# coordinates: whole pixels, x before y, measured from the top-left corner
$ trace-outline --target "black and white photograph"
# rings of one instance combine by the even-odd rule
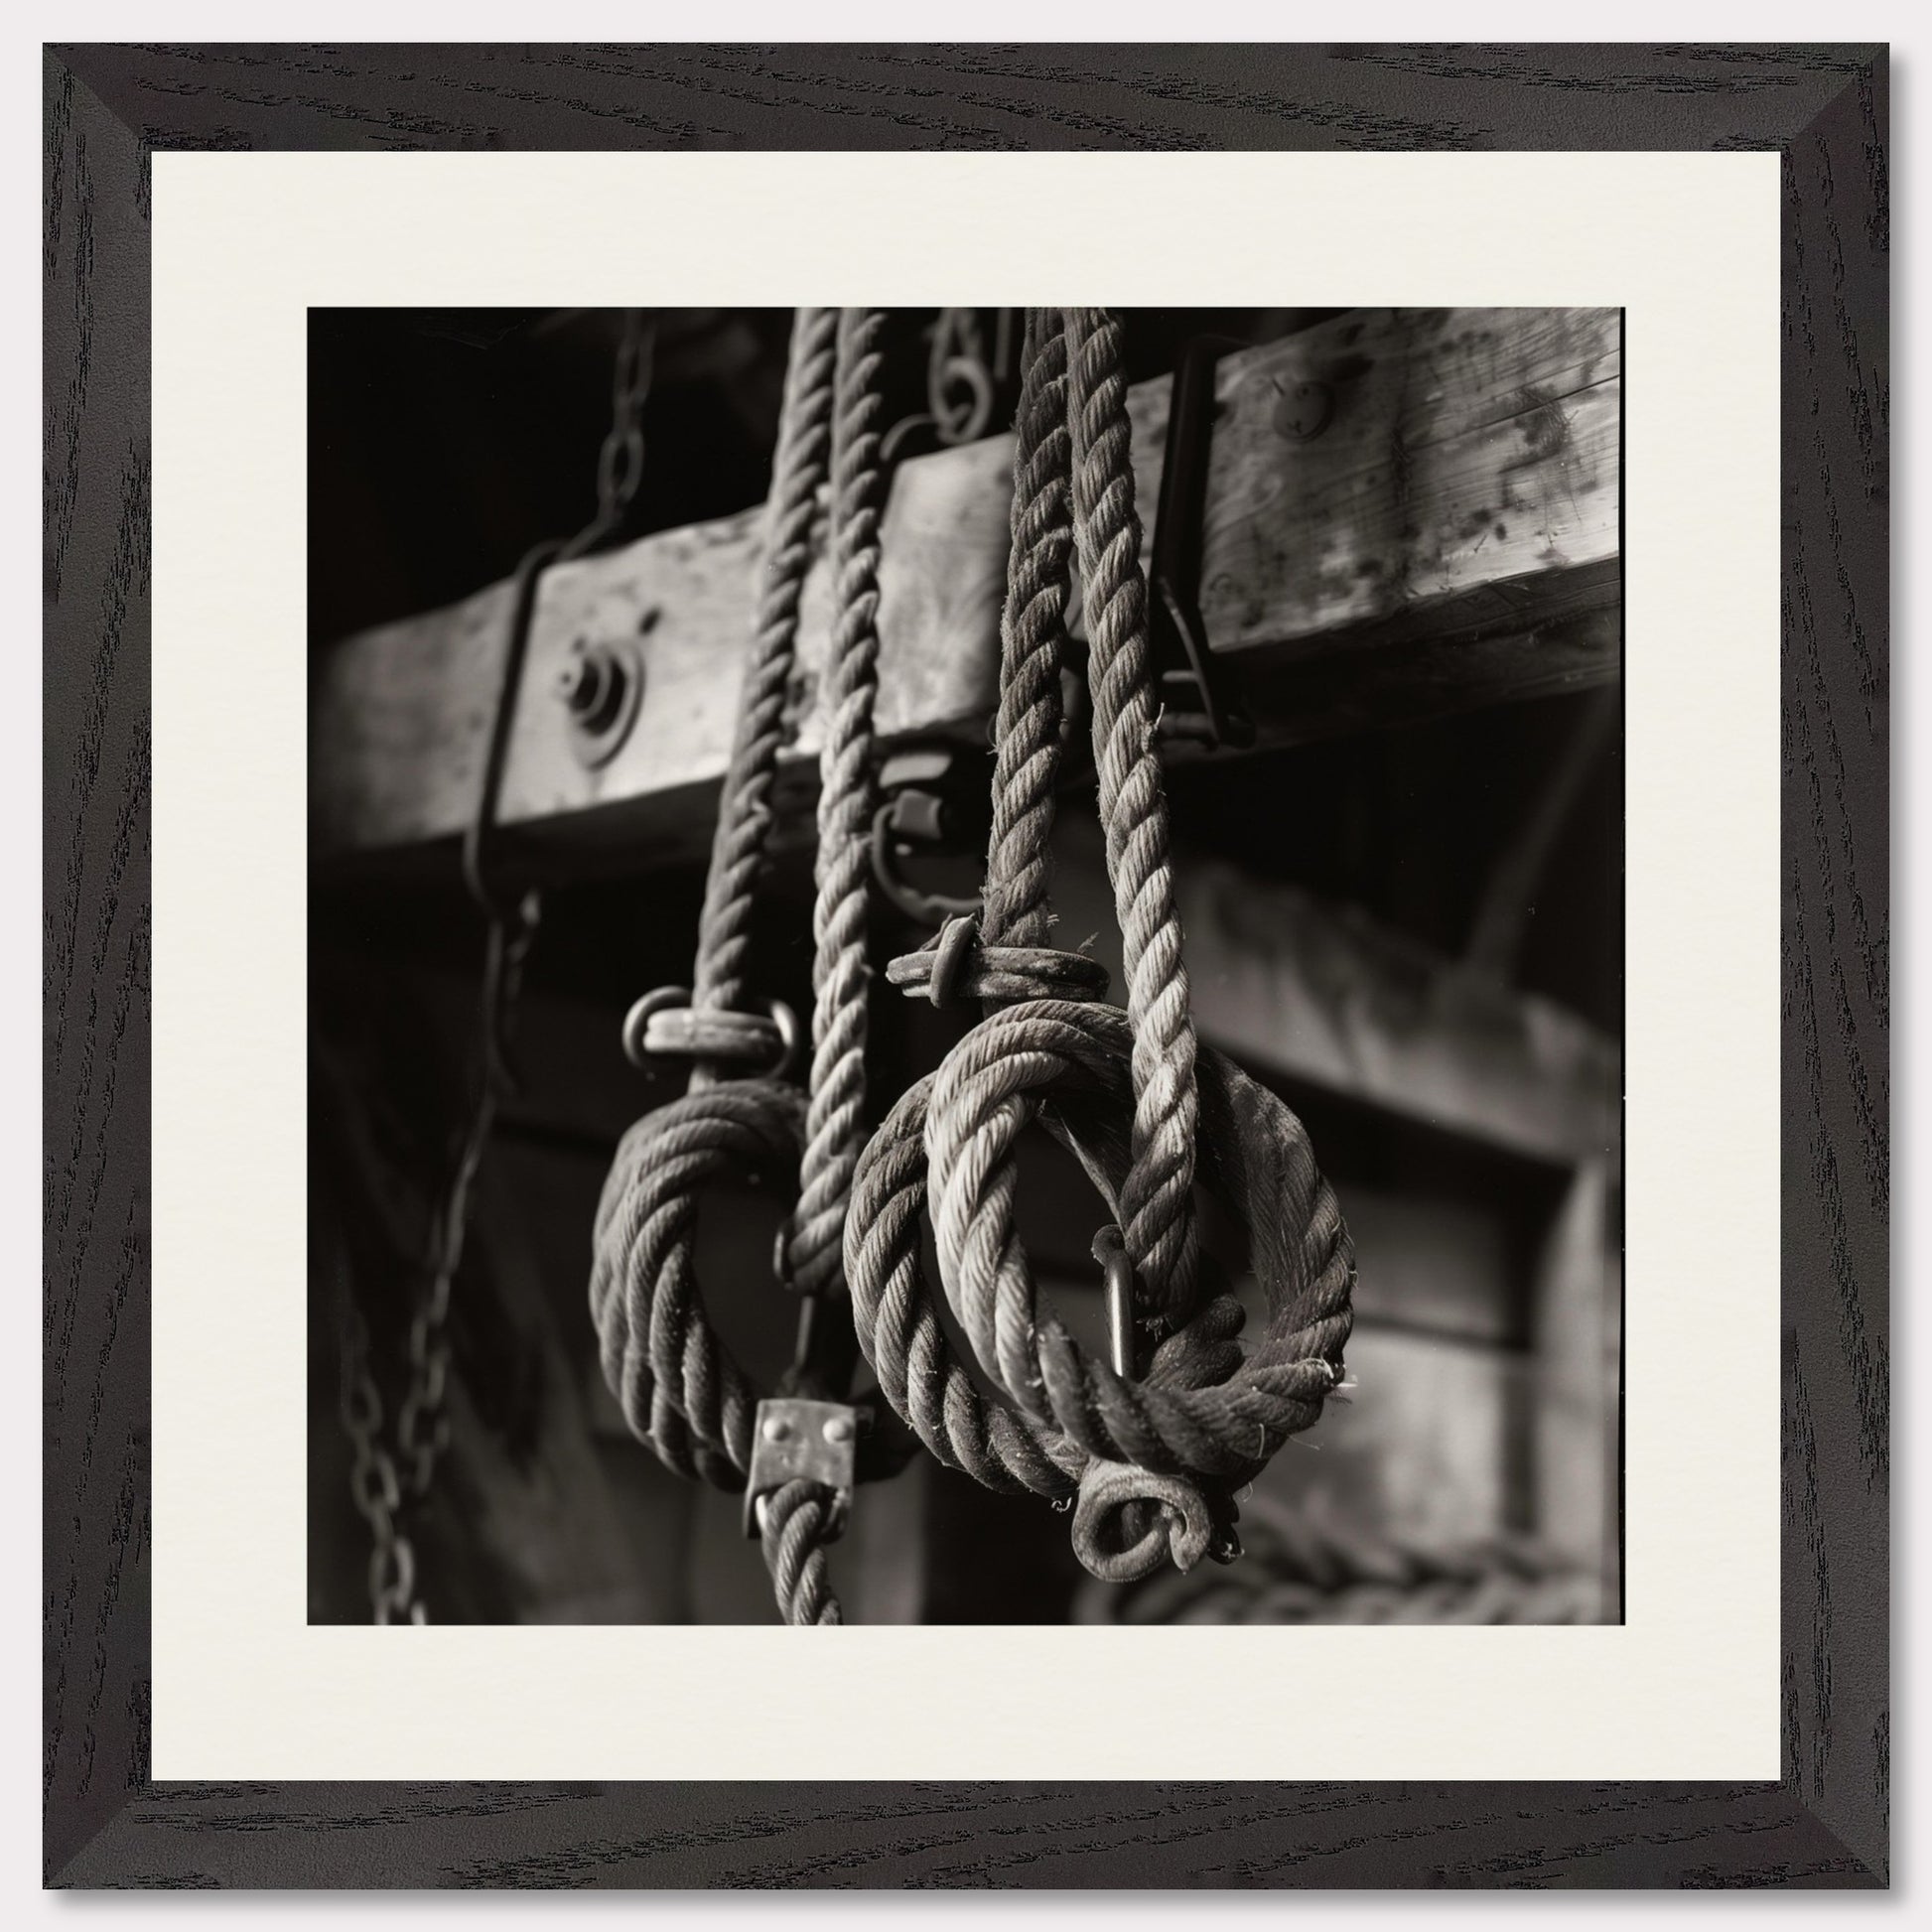
[[[310,1036],[308,1618],[322,1623],[1580,1624],[1621,1620],[1622,317],[1618,309],[985,309],[312,310],[309,317]]]
[[[1892,1181],[1892,876],[1911,947],[1910,741],[1932,685],[1891,709],[1893,441],[1891,50],[1881,42],[1133,40],[903,42],[901,16],[769,18],[763,40],[488,39],[442,41],[405,6],[335,42],[59,40],[41,45],[42,710],[0,771],[42,791],[40,1812],[45,1890],[339,1891],[359,1916],[400,1891],[714,1891],[1020,1889],[1113,1914],[1141,1893],[1549,1891],[1883,1890],[1912,1734],[1894,1735],[1893,1313],[1921,1190]]]

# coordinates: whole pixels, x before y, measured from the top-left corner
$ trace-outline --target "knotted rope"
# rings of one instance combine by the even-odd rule
[[[1353,1277],[1353,1252],[1332,1190],[1316,1169],[1306,1133],[1284,1104],[1217,1052],[1199,1055],[1204,1127],[1199,1148],[1202,1183],[1249,1230],[1250,1260],[1268,1310],[1263,1335],[1247,1350],[1235,1343],[1245,1317],[1233,1296],[1214,1294],[1184,1327],[1158,1343],[1146,1374],[1131,1379],[1087,1354],[1051,1313],[1041,1314],[1014,1221],[1013,1143],[1039,1106],[1036,1089],[1054,1083],[1056,1120],[1082,1148],[1103,1190],[1116,1196],[1132,1161],[1120,1120],[1131,1104],[1131,1022],[1117,1009],[1090,1003],[1031,1002],[998,1013],[973,1030],[937,1071],[906,1091],[868,1146],[855,1181],[846,1252],[859,1339],[888,1399],[938,1459],[996,1488],[1070,1496],[1095,1464],[1115,1464],[1233,1488],[1251,1479],[1290,1436],[1312,1425],[1340,1376]],[[1006,1399],[988,1401],[948,1343],[920,1259],[920,1217],[930,1195],[943,1281],[974,1279],[979,1253],[998,1258],[975,1282],[992,1292],[948,1296],[978,1365]]]
[[[991,1013],[895,1108],[861,1158],[847,1229],[846,1262],[860,1340],[888,1398],[936,1456],[994,1486],[1083,1497],[1074,1546],[1094,1573],[1122,1580],[1228,1540],[1232,1494],[1295,1433],[1311,1425],[1339,1375],[1353,1277],[1352,1245],[1297,1119],[1219,1054],[1196,1052],[1170,859],[1119,326],[1101,310],[1047,311],[1031,318],[1019,418],[992,835],[982,918],[975,936],[954,925],[888,971],[895,984],[935,995],[942,982],[993,1003],[1024,992],[1065,994],[1085,956],[1049,948],[1048,851],[1059,751],[1068,560],[1078,551],[1089,644],[1095,765],[1128,984],[1127,1011],[1042,997]],[[1053,1087],[1048,1123],[1074,1150],[1115,1209],[1143,1322],[1163,1338],[1143,1376],[1090,1360],[1056,1320],[1042,1317],[1014,1221],[1014,1144]],[[1232,1297],[1203,1294],[1190,1203],[1198,1156],[1206,1182],[1244,1222],[1270,1311],[1265,1334],[1246,1352],[1235,1341],[1243,1316]],[[920,1267],[918,1217],[928,1203],[944,1294],[999,1401],[987,1404],[949,1348]]]
[[[877,384],[880,314],[801,309],[794,325],[774,474],[762,594],[713,849],[688,1013],[648,1012],[643,1046],[696,1054],[690,1093],[635,1123],[621,1141],[598,1207],[590,1297],[606,1376],[631,1428],[674,1471],[742,1491],[751,1467],[759,1395],[709,1323],[691,1255],[700,1194],[734,1168],[800,1184],[780,1270],[804,1295],[823,1298],[837,1289],[846,1199],[863,1127],[870,757],[878,645],[876,626],[880,497]],[[772,793],[818,489],[832,457],[835,612],[828,673],[817,872],[814,1048],[810,1100],[768,1076],[718,1080],[712,1063],[758,1017],[744,1012],[753,906],[770,833]],[[801,1479],[760,1498],[759,1521],[780,1610],[792,1622],[837,1622],[822,1547],[843,1532],[848,1498],[826,1484]],[[856,1477],[892,1474],[905,1452],[861,1417]]]

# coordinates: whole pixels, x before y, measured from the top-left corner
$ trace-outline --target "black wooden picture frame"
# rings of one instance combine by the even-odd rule
[[[45,1136],[44,1876],[51,1886],[1872,1886],[1887,1884],[1888,1720],[1888,59],[1882,46],[57,46],[45,54]],[[1782,155],[1782,1770],[1778,1783],[155,1783],[149,1779],[150,156],[159,149],[796,148],[1774,149]]]

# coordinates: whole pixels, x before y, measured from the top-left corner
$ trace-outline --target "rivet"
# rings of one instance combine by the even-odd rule
[[[823,1434],[826,1442],[836,1445],[842,1445],[852,1440],[854,1433],[852,1421],[845,1417],[835,1417],[828,1420],[823,1426]]]
[[[765,1440],[771,1443],[780,1443],[790,1439],[792,1432],[790,1423],[781,1417],[771,1417],[764,1423],[762,1433]]]

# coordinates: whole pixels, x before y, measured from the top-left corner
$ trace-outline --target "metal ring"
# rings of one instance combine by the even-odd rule
[[[778,1058],[767,1077],[780,1078],[789,1073],[798,1058],[802,1035],[796,1015],[786,1003],[769,998],[763,1004],[779,1033],[780,1050]]]
[[[623,1020],[621,1036],[624,1055],[641,1071],[650,1072],[667,1053],[663,1047],[653,1047],[649,1040],[649,1022],[661,1013],[692,1011],[690,988],[666,985],[647,993],[632,1005]],[[803,1035],[796,1016],[787,1004],[773,998],[759,1003],[777,1034],[777,1052],[768,1067],[751,1077],[782,1078],[790,1072],[799,1054]],[[701,1052],[687,1057],[709,1057]]]
[[[653,1062],[644,1045],[644,1035],[649,1019],[657,1012],[688,1006],[692,995],[689,987],[665,986],[649,991],[632,1004],[622,1023],[621,1035],[624,1056],[641,1071],[653,1071]]]
[[[990,373],[980,361],[964,354],[948,357],[937,372],[938,380],[929,401],[933,408],[938,440],[948,447],[971,441],[983,434],[993,413],[994,393]],[[970,399],[962,409],[955,407],[947,391],[954,383],[963,383],[970,392]]]

